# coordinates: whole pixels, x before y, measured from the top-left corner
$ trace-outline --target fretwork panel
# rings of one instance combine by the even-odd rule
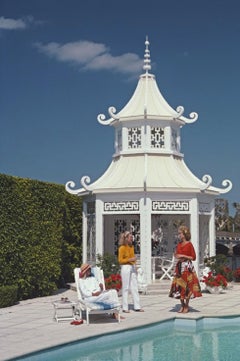
[[[122,219],[120,215],[119,218],[114,221],[114,236],[115,254],[117,254],[119,243],[119,238],[120,234],[126,231],[130,231],[131,232],[133,236],[133,240],[134,248],[136,254],[140,254],[140,219],[129,219],[131,218]]]
[[[154,214],[156,215],[152,215],[152,234],[151,238],[152,244],[152,256],[154,257],[161,256],[167,254],[170,259],[174,251],[178,242],[178,230],[179,226],[184,225],[189,226],[189,215],[182,215],[178,214],[174,215],[160,215]]]
[[[120,152],[122,149],[122,129],[120,129],[119,131],[118,129],[117,136],[117,141],[116,148],[116,152]]]
[[[173,212],[177,211],[178,212],[182,212],[189,211],[189,202],[187,201],[152,201],[152,211],[168,211]]]
[[[87,213],[88,215],[93,214],[95,214],[95,201],[90,201],[92,202],[87,202]]]
[[[151,148],[164,148],[165,146],[165,139],[164,128],[156,127],[151,127]]]
[[[139,202],[137,201],[122,201],[120,202],[104,202],[104,211],[107,212],[128,211],[126,212],[133,211],[139,211]]]
[[[141,146],[141,128],[129,128],[128,131],[128,147],[129,149],[136,148],[140,148]]]
[[[172,129],[172,149],[175,150],[179,151],[178,147],[177,136],[177,131],[174,129]]]
[[[209,220],[210,220],[209,216],[205,215],[200,215],[199,218],[199,260],[200,264],[203,264],[204,258],[208,257],[209,255]]]

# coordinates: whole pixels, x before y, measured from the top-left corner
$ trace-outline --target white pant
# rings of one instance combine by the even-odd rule
[[[122,265],[121,268],[122,288],[122,307],[124,311],[128,311],[128,295],[130,290],[132,296],[134,307],[135,311],[136,310],[141,308],[140,303],[138,289],[137,275],[136,271],[135,266],[129,265]]]
[[[120,304],[117,291],[114,289],[110,289],[108,290],[104,291],[98,296],[94,296],[86,297],[83,299],[87,302],[94,303],[100,303],[107,306],[111,306],[112,308],[121,306],[120,305]]]

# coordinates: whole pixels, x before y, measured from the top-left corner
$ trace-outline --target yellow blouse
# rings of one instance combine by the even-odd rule
[[[118,254],[118,260],[120,265],[129,264],[133,265],[134,263],[135,265],[135,261],[131,261],[130,263],[129,259],[134,257],[135,256],[134,251],[134,247],[132,246],[126,245],[122,245],[119,247]]]

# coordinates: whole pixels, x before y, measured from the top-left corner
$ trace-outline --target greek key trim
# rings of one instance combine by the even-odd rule
[[[113,212],[124,211],[128,212],[135,211],[139,211],[139,202],[137,201],[122,201],[120,202],[104,202],[104,211],[107,212]]]
[[[167,211],[174,212],[172,211],[184,212],[189,211],[189,201],[152,201],[152,211]]]

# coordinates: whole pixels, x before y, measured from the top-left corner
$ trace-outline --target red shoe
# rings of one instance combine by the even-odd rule
[[[71,323],[71,325],[78,325],[83,324],[83,320],[81,319],[79,320],[73,320]]]

